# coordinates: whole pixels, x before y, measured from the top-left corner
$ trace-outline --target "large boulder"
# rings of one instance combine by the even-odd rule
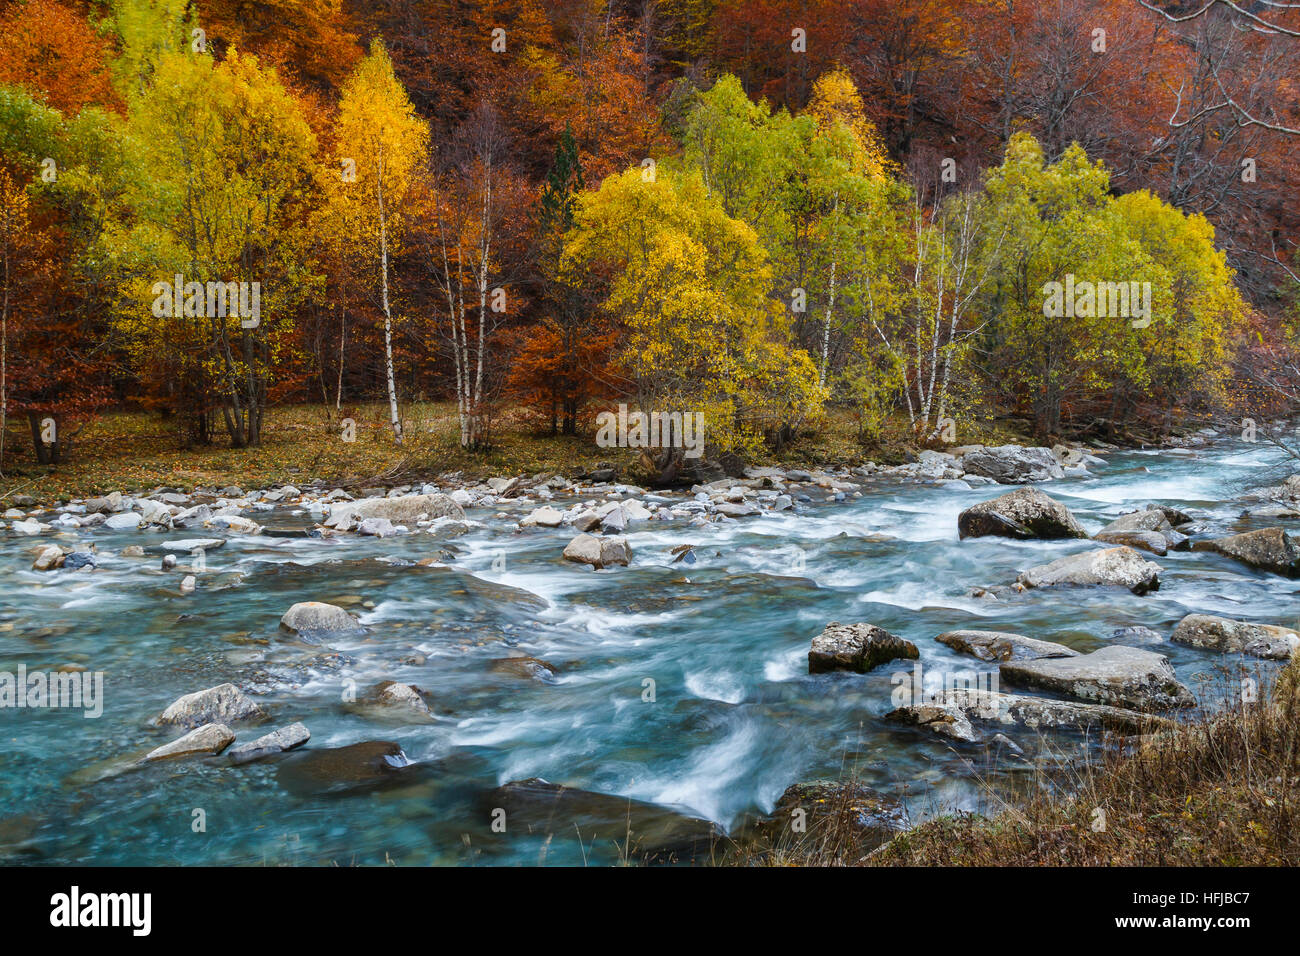
[[[895,659],[916,659],[920,656],[916,645],[870,623],[858,623],[846,625],[831,621],[812,641],[808,657],[809,674],[839,670],[848,670],[864,673],[884,662]]]
[[[1065,506],[1037,489],[1025,488],[976,504],[960,513],[958,520],[959,538],[996,536],[1020,539],[1035,539],[1087,538],[1086,532]]]
[[[1201,614],[1190,614],[1183,618],[1176,627],[1171,637],[1174,642],[1199,648],[1227,653],[1237,653],[1275,660],[1289,659],[1300,644],[1300,636],[1292,629],[1270,625],[1257,624]]]
[[[311,601],[296,603],[283,615],[280,624],[281,628],[292,633],[310,635],[320,633],[359,630],[362,626],[342,607],[322,602]]]
[[[1112,645],[1088,654],[1065,658],[1042,659],[1005,663],[1000,666],[1000,677],[1013,686],[1044,689],[1083,700],[1143,711],[1162,710],[1192,706],[1195,702],[1189,690],[1179,681],[1167,657],[1154,652],[1132,647]]]
[[[1121,735],[1143,734],[1172,727],[1173,721],[1120,707],[993,692],[972,694],[950,691],[924,702],[908,704],[886,714],[885,719],[897,723],[923,727],[942,736],[970,742],[983,739],[973,723],[989,723],[1039,730],[1061,728],[1081,730],[1101,729]]]
[[[1145,559],[1131,548],[1125,546],[1080,552],[1025,571],[1018,578],[1019,583],[1028,588],[1041,588],[1059,586],[1104,586],[1123,587],[1139,595],[1158,589],[1161,566]]]
[[[966,473],[988,478],[1004,484],[1041,481],[1064,478],[1064,470],[1050,449],[1045,447],[1026,447],[1015,445],[1003,445],[990,447],[980,447],[969,451],[962,457],[961,466]]]
[[[235,735],[229,727],[221,723],[209,723],[194,729],[177,739],[153,750],[142,758],[143,762],[147,762],[180,757],[219,754],[235,740]]]
[[[173,724],[192,728],[211,723],[229,724],[240,721],[265,719],[268,715],[262,708],[230,682],[182,696],[166,708],[157,720],[158,724]]]
[[[602,537],[584,533],[573,538],[565,548],[562,555],[564,559],[577,563],[589,564],[598,569],[613,565],[625,566],[629,564],[633,554],[625,537]]]
[[[383,518],[395,524],[411,526],[420,520],[447,517],[464,520],[465,516],[463,509],[449,496],[441,494],[419,494],[394,497],[376,497],[335,504],[323,525],[345,531],[351,529],[366,518]]]
[[[956,651],[989,662],[997,662],[1045,658],[1078,656],[1078,652],[1063,645],[1022,636],[1015,633],[975,630],[956,630],[937,635],[936,641]]]
[[[1232,558],[1254,567],[1294,578],[1300,576],[1300,545],[1281,527],[1273,527],[1196,543],[1195,550],[1209,550]]]

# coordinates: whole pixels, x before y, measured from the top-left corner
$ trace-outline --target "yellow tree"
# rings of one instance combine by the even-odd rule
[[[339,238],[359,252],[369,266],[384,318],[385,370],[391,427],[398,444],[403,437],[396,390],[393,354],[393,293],[390,280],[390,261],[400,250],[409,217],[408,210],[414,180],[426,161],[429,145],[429,126],[417,115],[381,40],[374,40],[369,53],[344,84],[334,128],[334,141],[339,152],[337,174],[328,176],[328,201],[335,211],[334,221],[341,232]]]

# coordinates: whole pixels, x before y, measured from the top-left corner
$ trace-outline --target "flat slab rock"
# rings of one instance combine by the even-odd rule
[[[1196,543],[1195,550],[1209,550],[1232,558],[1253,567],[1294,578],[1300,577],[1300,546],[1283,528],[1275,527],[1248,532]]]
[[[1104,730],[1123,735],[1143,734],[1173,727],[1174,721],[1119,707],[995,692],[967,693],[950,691],[933,699],[900,707],[885,715],[886,720],[907,725],[923,727],[942,736],[967,742],[979,742],[984,736],[974,727],[975,722],[1040,729]]]
[[[304,724],[295,722],[230,750],[227,755],[234,764],[245,764],[275,754],[295,749],[304,745],[310,740],[310,733]]]
[[[1193,706],[1195,701],[1190,691],[1179,681],[1167,657],[1151,651],[1131,647],[1114,645],[1086,654],[1073,657],[1003,663],[1000,667],[1001,680],[1014,686],[1044,689],[1083,700],[1142,711],[1165,710]]]
[[[235,740],[235,733],[223,723],[209,723],[191,730],[181,737],[150,752],[141,761],[148,762],[181,757],[219,754]]]
[[[895,659],[919,659],[919,652],[915,645],[883,629],[868,623],[842,624],[832,621],[811,643],[808,659],[810,674],[840,670],[847,670],[864,673],[884,662]]]
[[[995,536],[1017,539],[1044,539],[1087,538],[1088,534],[1064,505],[1037,489],[1023,488],[972,506],[958,514],[958,529],[960,538]]]
[[[240,721],[265,719],[267,715],[261,706],[247,696],[234,684],[227,683],[182,696],[165,709],[157,720],[158,724],[173,724],[192,728],[211,723],[229,724]]]
[[[1017,581],[1027,588],[1042,588],[1066,585],[1123,587],[1139,595],[1158,589],[1161,566],[1145,559],[1132,548],[1120,547],[1090,550],[1067,556],[1023,572]]]
[[[1274,660],[1289,660],[1300,643],[1300,637],[1294,629],[1227,619],[1210,615],[1190,614],[1183,618],[1176,627],[1171,637],[1174,642],[1203,649],[1229,653],[1236,653]]]
[[[934,640],[960,653],[988,662],[998,662],[1044,658],[1079,656],[1078,652],[1061,644],[1039,640],[1008,632],[973,630],[956,630],[939,634]]]

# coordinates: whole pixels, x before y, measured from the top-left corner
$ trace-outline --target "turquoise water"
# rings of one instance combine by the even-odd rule
[[[868,484],[862,498],[701,529],[679,521],[632,524],[633,566],[597,572],[559,560],[571,529],[516,529],[515,520],[536,505],[469,511],[479,526],[447,543],[425,534],[391,538],[244,537],[210,552],[195,594],[179,594],[177,573],[159,571],[158,559],[112,558],[123,546],[193,536],[192,532],[69,532],[99,544],[100,568],[91,573],[30,571],[32,538],[0,538],[0,670],[80,667],[105,673],[105,706],[98,720],[67,710],[0,710],[0,861],[71,864],[489,864],[614,862],[619,850],[557,821],[552,834],[491,831],[489,790],[529,776],[680,809],[733,830],[797,781],[835,778],[848,766],[874,787],[904,796],[914,819],[945,808],[981,809],[979,754],[879,720],[891,707],[891,666],[866,674],[807,675],[808,642],[830,621],[871,621],[916,643],[930,677],[979,666],[934,642],[934,635],[958,627],[1010,630],[1088,651],[1104,645],[1119,626],[1146,625],[1166,636],[1187,612],[1297,625],[1296,583],[1206,553],[1169,553],[1159,592],[1140,597],[1116,590],[1029,592],[994,603],[966,596],[970,587],[1012,583],[1020,570],[1090,546],[1087,542],[957,541],[957,512],[1008,489]],[[1279,522],[1240,520],[1242,492],[1290,473],[1277,449],[1221,440],[1199,449],[1114,454],[1091,475],[1039,486],[1068,505],[1091,532],[1126,510],[1156,501],[1203,513],[1208,531],[1229,533]],[[235,727],[240,743],[296,720],[313,733],[307,750],[238,768],[221,756],[130,767],[136,757],[174,736],[149,724],[177,696],[230,680],[273,714],[269,725]],[[398,742],[412,764],[373,787],[322,778],[306,760],[314,751],[373,740]],[[278,631],[282,612],[303,599],[346,603],[369,630],[320,648],[297,643]],[[411,683],[428,692],[433,719],[387,717],[347,701],[383,679]],[[1169,655],[1185,684],[1212,698],[1223,659],[1164,641],[1153,647]],[[491,661],[511,654],[542,658],[558,668],[551,684],[491,670]],[[285,509],[256,516],[272,530],[307,528],[310,516]],[[671,548],[696,544],[697,564],[673,564]],[[418,566],[445,546],[457,552],[446,568]],[[1008,732],[1030,750],[1033,738]]]

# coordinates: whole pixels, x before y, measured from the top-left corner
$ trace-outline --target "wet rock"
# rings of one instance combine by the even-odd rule
[[[552,528],[561,526],[564,517],[564,513],[551,506],[547,505],[535,510],[519,521],[519,527],[532,527],[536,526]]]
[[[1088,535],[1065,506],[1038,490],[1025,488],[1017,490],[968,508],[958,516],[959,538],[997,536],[1019,539],[1034,539],[1086,538]]]
[[[157,551],[179,553],[189,553],[201,549],[205,551],[213,550],[224,546],[226,540],[222,538],[189,538],[168,541],[157,545],[151,546],[150,550]]]
[[[556,670],[554,666],[547,662],[539,659],[528,657],[511,657],[492,660],[490,667],[492,671],[549,683],[555,683]]]
[[[63,567],[68,570],[80,570],[84,568],[88,568],[92,569],[97,567],[97,558],[94,552],[87,551],[75,551],[66,555],[64,559]]]
[[[1084,700],[1144,711],[1168,709],[1193,706],[1195,702],[1189,690],[1179,682],[1167,657],[1152,651],[1117,645],[1074,657],[1003,663],[1000,667],[1001,679],[1014,686],[1044,689]]]
[[[1014,445],[975,448],[961,458],[961,466],[966,473],[988,478],[1004,484],[1042,481],[1064,477],[1064,471],[1050,449],[1043,447],[1025,447]]]
[[[629,860],[658,863],[685,862],[708,859],[721,833],[712,823],[672,808],[659,806],[635,799],[582,790],[551,783],[541,777],[509,782],[481,797],[485,820],[497,809],[505,810],[507,833],[553,834],[567,836],[578,833],[590,844],[617,845]]]
[[[938,635],[935,640],[957,652],[990,662],[997,662],[1043,658],[1078,656],[1078,652],[1061,644],[1029,638],[1014,633],[974,630],[955,630]]]
[[[1028,588],[1042,588],[1060,586],[1105,586],[1124,587],[1139,595],[1158,589],[1161,566],[1144,558],[1127,546],[1079,552],[1030,569],[1019,576],[1018,582]]]
[[[1157,532],[1167,530],[1171,527],[1171,523],[1161,510],[1144,510],[1125,514],[1114,520],[1101,529],[1097,534],[1142,531]]]
[[[289,751],[302,746],[310,740],[310,733],[304,724],[295,722],[230,750],[227,755],[234,764],[245,764],[271,755]]]
[[[1300,545],[1282,528],[1277,527],[1248,532],[1196,543],[1193,549],[1212,551],[1232,558],[1253,567],[1294,578],[1300,576]]]
[[[748,502],[738,503],[724,502],[719,504],[715,508],[716,512],[731,518],[738,518],[747,517],[759,514],[760,510],[755,504]]]
[[[388,537],[397,534],[397,529],[389,519],[380,517],[370,517],[361,520],[355,530],[363,536]]]
[[[812,642],[808,657],[809,673],[818,673],[836,670],[848,670],[864,673],[884,662],[896,659],[917,659],[920,655],[915,645],[883,629],[868,623],[858,623],[847,625],[831,622]]]
[[[266,719],[267,715],[262,708],[231,683],[226,683],[217,686],[182,696],[165,709],[157,720],[159,724],[173,724],[192,728],[211,723],[229,724],[241,721]]]
[[[984,738],[974,725],[978,723],[992,723],[1004,726],[1022,726],[1037,730],[1064,728],[1078,730],[1100,729],[1123,735],[1143,734],[1173,727],[1173,721],[1120,707],[993,692],[972,694],[950,691],[932,700],[900,707],[886,714],[885,720],[906,725],[923,727],[943,736],[968,742],[976,742]]]
[[[104,528],[110,530],[134,530],[140,528],[142,524],[141,516],[133,512],[121,512],[110,516],[103,524]]]
[[[1156,631],[1148,627],[1137,625],[1119,628],[1113,631],[1111,637],[1113,641],[1120,643],[1138,643],[1151,644],[1164,642],[1164,637]]]
[[[38,571],[49,571],[56,570],[64,565],[65,559],[63,551],[57,546],[51,545],[41,549],[33,562],[32,569]]]
[[[619,537],[604,538],[584,533],[571,540],[564,550],[563,559],[578,563],[589,564],[598,569],[613,565],[625,566],[630,563],[632,555],[630,546],[625,538]]]
[[[856,849],[865,853],[881,845],[909,826],[906,808],[898,798],[859,784],[835,781],[831,782],[803,782],[792,785],[777,800],[770,821],[759,829],[783,841],[819,840],[830,832],[841,832],[845,824],[854,831]],[[801,823],[797,830],[794,825],[797,819]]]
[[[225,528],[234,533],[249,535],[261,535],[263,528],[258,523],[248,518],[238,515],[227,515],[219,514],[213,516],[203,523],[204,527],[210,527]]]
[[[289,792],[299,796],[317,795],[378,788],[403,782],[414,767],[398,743],[389,741],[367,741],[337,748],[311,749],[292,754],[278,764],[277,781]]]
[[[282,616],[280,627],[295,634],[313,635],[325,633],[360,630],[361,626],[346,610],[338,606],[322,602],[311,601],[296,603]]]
[[[1140,550],[1144,550],[1159,556],[1166,556],[1170,543],[1163,533],[1152,531],[1102,531],[1093,536],[1095,540],[1106,543],[1124,546]]]
[[[1224,653],[1236,653],[1275,660],[1289,660],[1300,642],[1300,637],[1294,629],[1239,621],[1209,615],[1191,614],[1184,617],[1175,629],[1170,639],[1176,643]]]
[[[196,588],[197,583],[195,576],[191,574],[183,577],[178,588],[182,594],[192,593]]]
[[[398,708],[412,711],[418,714],[428,716],[430,712],[423,696],[417,689],[410,685],[392,681],[385,681],[377,685],[373,693],[373,701],[380,706]]]
[[[143,547],[138,545],[131,545],[122,549],[119,556],[126,557],[143,557],[145,553]]]
[[[601,523],[601,516],[595,511],[585,511],[575,517],[572,524],[575,529],[581,532],[589,532],[599,527]]]
[[[223,723],[209,723],[192,730],[176,740],[155,749],[142,758],[142,763],[181,757],[219,754],[235,740],[235,733]]]
[[[367,518],[383,518],[395,524],[414,526],[420,519],[434,519],[448,517],[463,521],[465,517],[463,509],[449,496],[441,494],[421,495],[391,497],[372,497],[335,505],[325,523],[325,527],[349,530]]]

